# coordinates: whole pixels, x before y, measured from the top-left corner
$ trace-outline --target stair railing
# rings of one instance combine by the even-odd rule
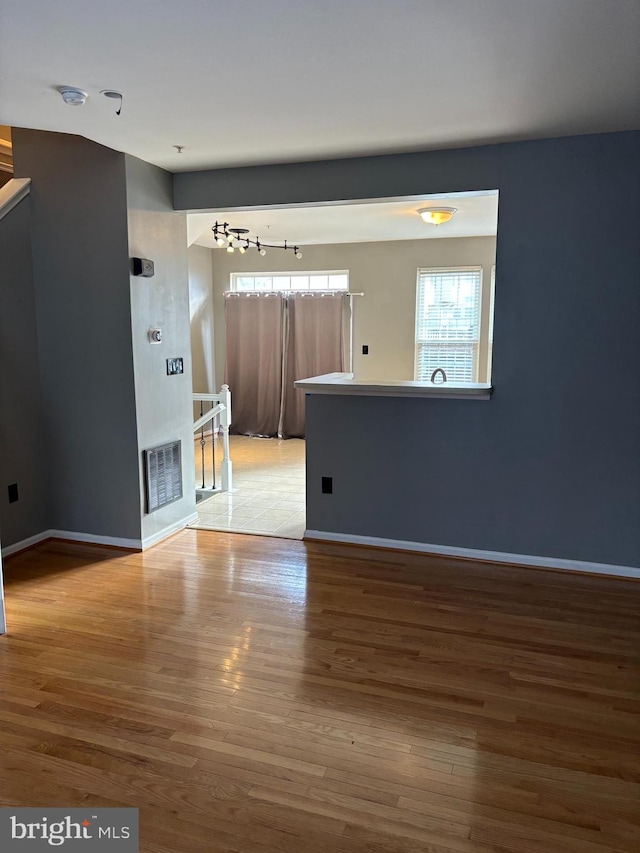
[[[193,423],[194,435],[199,435],[200,451],[200,473],[201,485],[196,487],[196,493],[202,498],[216,492],[228,492],[232,490],[232,463],[229,450],[229,429],[231,422],[231,393],[227,385],[223,385],[219,393],[214,394],[202,393],[193,393],[193,399],[200,407],[200,415]],[[206,482],[205,459],[207,425],[210,425],[210,432],[212,463],[212,483],[209,487]],[[217,434],[221,435],[223,453],[220,469],[221,488],[217,487],[216,481],[215,462],[215,439]],[[207,410],[206,403],[212,404]]]
[[[29,192],[31,180],[30,178],[23,178],[21,179],[11,179],[5,185],[0,188],[0,219],[5,217]]]

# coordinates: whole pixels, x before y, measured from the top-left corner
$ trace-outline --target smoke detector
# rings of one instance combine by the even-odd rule
[[[65,104],[77,106],[84,105],[89,95],[83,90],[73,87],[63,86],[58,89]]]

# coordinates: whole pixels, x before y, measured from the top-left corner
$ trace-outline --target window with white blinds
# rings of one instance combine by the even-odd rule
[[[480,329],[480,312],[482,267],[418,269],[416,317],[416,349],[415,378],[419,381],[428,381],[436,368],[444,369],[448,381],[467,382],[477,382]]]

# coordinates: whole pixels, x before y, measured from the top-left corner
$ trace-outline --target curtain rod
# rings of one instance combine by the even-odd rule
[[[276,295],[343,295],[351,297],[354,296],[364,296],[365,292],[357,292],[334,290],[315,290],[311,291],[289,290],[274,290],[272,291],[224,291],[223,296],[229,296],[252,295],[261,296]]]

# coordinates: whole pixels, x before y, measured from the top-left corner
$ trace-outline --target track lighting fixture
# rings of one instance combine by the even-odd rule
[[[297,259],[302,259],[302,253],[298,246],[294,246],[288,245],[286,239],[282,245],[278,244],[269,244],[261,242],[259,237],[253,238],[249,236],[249,230],[242,228],[231,228],[228,223],[218,223],[217,220],[212,229],[215,242],[217,246],[222,248],[226,247],[227,252],[234,252],[236,246],[240,254],[244,254],[252,246],[256,248],[260,256],[266,256],[268,248],[272,249],[291,250]]]

